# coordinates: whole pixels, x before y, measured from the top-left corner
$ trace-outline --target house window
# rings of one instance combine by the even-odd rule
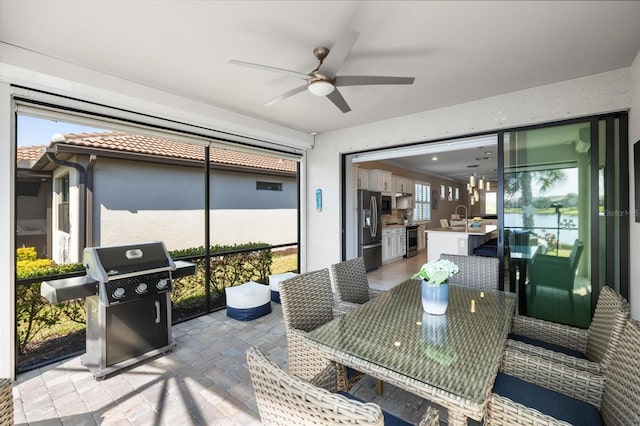
[[[257,181],[256,184],[256,189],[259,190],[282,191],[282,183],[275,182],[271,182]]]
[[[413,221],[426,221],[430,220],[430,184],[426,183],[415,182],[415,188],[414,195],[415,205],[413,215]]]
[[[497,196],[496,192],[486,192],[485,195],[485,214],[488,215],[493,215],[497,214]]]
[[[61,177],[57,180],[58,219],[58,229],[63,232],[68,233],[70,232],[69,198],[69,176],[68,174]]]
[[[454,200],[457,201],[460,199],[460,189],[456,187],[454,191],[455,191],[454,194]]]

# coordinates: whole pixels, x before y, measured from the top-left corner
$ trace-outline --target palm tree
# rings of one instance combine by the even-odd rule
[[[534,223],[533,194],[532,185],[534,182],[538,185],[539,191],[543,193],[550,189],[554,184],[565,180],[566,176],[563,170],[559,169],[546,169],[548,170],[513,172],[505,174],[505,193],[510,196],[515,196],[519,191],[521,195],[519,204],[522,206],[523,224],[523,228],[534,228]]]

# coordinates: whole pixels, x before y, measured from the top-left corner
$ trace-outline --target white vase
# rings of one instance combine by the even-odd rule
[[[421,283],[421,298],[424,312],[433,315],[443,315],[446,311],[448,303],[448,283],[434,284],[423,279]]]

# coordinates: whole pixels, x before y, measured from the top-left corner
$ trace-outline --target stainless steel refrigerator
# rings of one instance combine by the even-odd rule
[[[379,267],[382,263],[382,237],[381,214],[381,193],[365,190],[358,190],[358,255],[363,257],[366,270],[368,271]]]

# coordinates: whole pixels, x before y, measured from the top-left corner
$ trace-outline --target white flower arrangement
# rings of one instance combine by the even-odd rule
[[[447,281],[451,277],[459,273],[459,269],[457,265],[451,261],[442,259],[436,260],[423,264],[421,268],[417,273],[413,275],[413,278],[420,278],[434,284],[439,285]]]

